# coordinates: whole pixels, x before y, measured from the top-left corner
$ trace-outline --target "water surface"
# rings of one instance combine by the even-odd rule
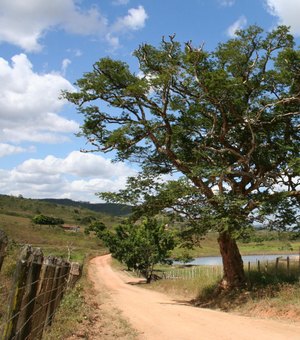
[[[290,258],[294,257],[299,258],[299,255],[291,254],[274,254],[272,255],[252,255],[242,256],[243,262],[246,263],[250,262],[253,263],[257,262],[258,260],[262,262],[267,261],[275,261],[277,257],[285,258],[285,259],[289,256]],[[192,265],[222,265],[222,260],[221,256],[213,256],[209,257],[202,257],[196,258],[192,261],[187,263],[187,264]]]

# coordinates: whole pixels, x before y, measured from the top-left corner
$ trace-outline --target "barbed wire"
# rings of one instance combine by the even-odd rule
[[[49,257],[44,259],[41,255],[42,263],[31,259],[18,259],[20,267],[16,266],[16,271],[13,280],[13,284],[8,288],[9,280],[0,286],[0,301],[3,305],[7,304],[6,312],[0,312],[0,338],[3,340],[24,339],[41,339],[43,332],[52,322],[58,306],[63,296],[70,285],[74,276],[80,276],[80,273],[75,274],[71,269],[73,264],[60,258],[51,257],[51,262],[49,262]],[[22,280],[18,280],[17,272],[19,268],[25,268],[23,273],[21,269]],[[33,266],[40,266],[37,273],[33,274]],[[35,276],[34,282],[29,281]],[[25,246],[25,250],[29,248]],[[32,253],[32,248],[29,249]]]

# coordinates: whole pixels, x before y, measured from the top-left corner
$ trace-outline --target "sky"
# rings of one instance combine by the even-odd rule
[[[253,24],[259,25],[266,30],[270,30],[280,24],[289,25],[299,47],[300,27],[300,0],[97,0],[0,0],[0,194],[4,194],[32,198],[68,198],[79,201],[102,202],[94,193],[106,191],[116,191],[124,187],[127,176],[133,176],[137,170],[135,164],[111,162],[112,154],[84,153],[79,151],[88,147],[84,138],[75,137],[82,123],[82,117],[76,112],[76,108],[62,99],[60,94],[62,90],[75,90],[74,83],[86,72],[92,70],[93,63],[104,57],[109,57],[127,62],[133,70],[137,71],[137,63],[132,53],[142,42],[158,46],[162,37],[176,33],[176,39],[183,43],[192,40],[193,45],[204,45],[207,50],[213,50],[219,43],[234,37],[235,31]]]

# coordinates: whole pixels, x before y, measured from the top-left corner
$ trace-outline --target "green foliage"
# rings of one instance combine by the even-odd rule
[[[64,224],[64,220],[60,218],[58,218],[47,216],[41,214],[39,215],[34,216],[32,220],[34,224],[44,225],[55,226]]]
[[[129,179],[127,191],[117,196],[102,195],[109,201],[136,204],[142,197],[142,216],[148,206],[147,214],[154,213],[160,209],[178,206],[183,200],[196,202],[201,207],[208,203],[218,224],[211,222],[211,229],[215,224],[218,231],[227,230],[235,237],[239,237],[239,230],[249,225],[257,214],[250,214],[272,198],[278,187],[282,186],[288,197],[293,197],[299,203],[299,193],[296,189],[299,172],[299,136],[297,126],[299,122],[299,90],[300,86],[299,51],[294,49],[293,38],[286,27],[281,26],[266,34],[259,27],[251,26],[246,30],[237,32],[237,37],[219,45],[212,53],[193,47],[190,42],[182,46],[171,36],[169,41],[163,40],[158,48],[145,44],[140,46],[134,54],[145,77],[140,78],[130,71],[129,66],[123,62],[104,58],[95,63],[93,70],[77,81],[79,91],[75,93],[65,92],[64,96],[78,106],[78,110],[86,117],[82,132],[96,149],[106,152],[114,150],[117,154],[116,159],[135,161],[142,164],[143,172],[137,183],[134,179]],[[155,181],[159,175],[174,172],[180,172],[187,180],[183,186],[175,180],[158,191]],[[280,212],[277,217],[285,224],[292,220],[285,215],[286,209],[277,205]],[[192,217],[203,215],[203,211],[197,212]],[[106,110],[106,103],[115,110]],[[182,210],[190,215],[186,207]],[[275,196],[280,202],[283,197]]]
[[[105,224],[99,221],[94,221],[86,228],[85,228],[84,232],[87,236],[88,235],[92,232],[94,232],[95,233],[97,237],[101,238],[103,233],[106,228]]]
[[[175,247],[175,237],[174,233],[166,229],[166,226],[154,219],[145,219],[137,224],[126,222],[116,227],[115,231],[105,230],[98,234],[107,246],[114,257],[120,261],[127,265],[128,269],[134,270],[139,272],[146,278],[147,282],[150,282],[152,277],[153,268],[154,264],[167,262],[170,255],[169,251]]]
[[[295,225],[299,211],[292,208],[299,205],[299,111],[300,71],[299,66],[300,52],[294,46],[294,41],[287,27],[281,26],[266,34],[260,27],[251,26],[247,29],[238,32],[235,38],[221,44],[212,52],[192,46],[191,42],[181,45],[172,35],[167,42],[164,38],[159,48],[144,43],[134,52],[144,77],[135,75],[124,62],[104,58],[95,63],[92,71],[84,74],[77,82],[78,92],[64,92],[65,98],[76,105],[79,111],[85,118],[81,133],[92,145],[93,151],[114,152],[117,160],[137,162],[142,168],[140,176],[128,180],[128,188],[116,194],[108,193],[100,195],[109,202],[133,204],[135,217],[154,215],[163,210],[187,221],[185,236],[201,235],[210,230],[228,234],[232,239],[239,239],[256,220],[265,222],[269,216],[276,216],[273,226],[276,230]],[[163,175],[177,174],[172,181],[165,183]]]

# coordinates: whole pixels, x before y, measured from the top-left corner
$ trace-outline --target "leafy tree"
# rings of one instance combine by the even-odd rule
[[[100,238],[101,238],[102,235],[104,230],[106,229],[106,227],[104,223],[99,221],[93,221],[86,229],[85,227],[84,233],[88,235],[91,232],[95,232],[96,236]]]
[[[47,225],[51,226],[60,225],[64,224],[64,220],[60,218],[51,217],[43,215],[44,214],[40,214],[35,216],[34,216],[32,220],[33,220],[33,223],[41,225]]]
[[[92,70],[77,81],[78,92],[65,92],[64,97],[77,106],[78,110],[85,118],[81,134],[87,138],[93,148],[89,151],[116,152],[115,160],[126,160],[140,164],[142,170],[138,177],[129,179],[127,189],[116,195],[103,194],[107,201],[136,204],[135,214],[152,214],[167,207],[188,218],[187,231],[202,234],[211,229],[219,232],[218,242],[223,260],[224,274],[221,287],[228,289],[245,285],[245,278],[242,260],[236,242],[237,238],[258,218],[262,219],[276,209],[278,218],[284,218],[283,202],[294,205],[299,204],[299,123],[300,81],[300,51],[295,49],[293,38],[286,27],[281,26],[266,34],[259,27],[253,26],[238,32],[235,38],[221,44],[212,53],[193,46],[191,42],[181,45],[172,35],[167,42],[164,38],[159,48],[144,43],[134,53],[143,77],[131,72],[128,65],[121,61],[104,58],[95,63]],[[157,180],[159,176],[175,174],[172,181],[165,183]],[[270,209],[269,201],[275,202]]]
[[[126,222],[118,226],[114,232],[107,229],[103,230],[97,234],[105,243],[114,257],[127,265],[128,269],[132,269],[137,271],[144,276],[149,284],[153,275],[153,268],[155,264],[160,263],[168,262],[169,251],[175,248],[175,237],[174,233],[166,229],[164,224],[154,219],[144,219],[143,221],[137,224]]]

